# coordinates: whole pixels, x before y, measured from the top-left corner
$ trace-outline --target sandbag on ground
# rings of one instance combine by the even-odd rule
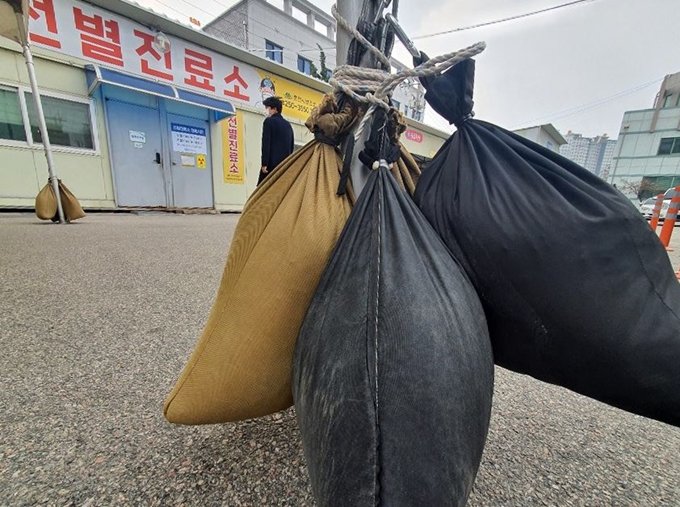
[[[370,175],[319,285],[302,328],[295,351],[293,388],[298,419],[314,495],[319,506],[463,506],[469,494],[479,465],[488,428],[493,385],[493,365],[490,343],[481,304],[467,277],[418,209],[385,168]]]
[[[52,184],[49,182],[44,186],[36,197],[35,206],[36,216],[43,220],[58,220],[58,208],[57,201]],[[73,221],[82,218],[86,216],[80,204],[77,199],[69,189],[63,184],[61,180],[58,180],[58,184],[65,218],[68,221]]]
[[[414,196],[419,207],[463,265],[479,293],[486,313],[496,364],[570,389],[625,410],[680,426],[680,287],[663,246],[635,207],[621,193],[587,170],[551,151],[495,125],[471,119],[474,61],[467,61],[438,78],[425,81],[427,102],[459,127],[422,173]]]

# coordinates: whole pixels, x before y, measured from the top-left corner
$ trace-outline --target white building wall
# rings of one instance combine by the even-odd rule
[[[264,0],[247,0],[233,8],[205,27],[204,31],[212,35],[249,50],[260,56],[266,56],[266,40],[283,48],[283,66],[298,71],[298,56],[311,61],[321,72],[320,45],[326,57],[326,65],[328,69],[334,69],[336,62],[335,39],[327,37],[329,32],[335,33],[335,20],[328,14],[309,3],[300,6],[310,9],[318,23],[327,33],[322,33]],[[424,118],[425,101],[423,88],[416,79],[404,83],[395,90],[393,97],[399,104],[398,110],[408,117],[422,122]],[[286,9],[296,8],[287,1],[283,3]],[[247,31],[244,37],[243,22],[247,22]],[[397,69],[402,65],[396,65]]]
[[[336,58],[335,41],[299,20],[286,14],[279,8],[262,0],[247,0],[205,27],[205,32],[251,51],[261,57],[266,57],[265,41],[269,41],[283,48],[283,65],[289,69],[298,70],[298,56],[312,61],[319,70],[321,66],[319,45],[324,50],[329,68],[334,68]],[[246,25],[246,31],[242,30],[244,21]]]
[[[34,48],[35,66],[42,97],[53,97],[91,104],[94,149],[82,149],[63,147],[53,143],[53,152],[57,175],[76,196],[85,208],[110,208],[114,207],[113,183],[111,178],[108,147],[102,102],[98,96],[89,97],[84,72],[77,62],[71,62],[68,66],[43,57],[45,52],[39,48]],[[0,139],[0,207],[32,207],[38,192],[48,182],[48,169],[42,144]],[[30,90],[29,78],[22,54],[6,40],[0,42],[0,88],[21,93]]]
[[[562,146],[559,151],[561,155],[584,167],[586,166],[590,144],[589,139],[583,137],[579,134],[568,133],[565,137],[568,144]]]
[[[533,127],[529,128],[516,130],[513,132],[532,141],[538,143],[538,139],[540,127]]]
[[[627,183],[634,183],[646,178],[656,182],[663,187],[680,184],[680,154],[658,155],[660,141],[665,138],[680,138],[680,106],[660,109],[655,131],[650,132],[655,110],[628,111],[624,115],[619,136],[619,142],[614,153],[609,181],[614,184],[620,189],[624,189]]]
[[[559,152],[559,145],[555,139],[542,129],[540,129],[537,138],[537,143],[544,147],[556,152]]]
[[[560,141],[552,137],[545,129],[540,126],[536,126],[533,127],[512,131],[515,133],[540,145],[558,153],[560,152]]]
[[[586,159],[584,166],[587,170],[591,172],[596,173],[600,152],[600,147],[598,143],[590,142],[588,146],[587,152]]]
[[[324,50],[329,68],[334,68],[336,59],[335,42],[297,19],[285,15],[283,11],[268,3],[255,0],[248,3],[249,7],[249,48],[265,50],[265,39],[283,47],[283,65],[288,68],[297,70],[298,56],[311,60],[319,70],[321,65],[320,54],[317,44]]]
[[[600,136],[593,138],[584,137],[580,134],[573,133],[569,132],[565,137],[568,143],[560,148],[560,154],[589,170],[589,171],[601,176],[611,170],[612,159],[617,145],[617,141],[608,139],[606,135]]]

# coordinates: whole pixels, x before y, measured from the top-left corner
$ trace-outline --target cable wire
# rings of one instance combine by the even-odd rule
[[[616,93],[605,97],[600,98],[590,102],[582,104],[563,110],[555,112],[536,118],[513,125],[510,129],[512,129],[538,121],[549,119],[554,121],[578,114],[591,109],[603,106],[607,103],[612,101],[642,90],[654,84],[661,82],[664,78],[660,78]]]
[[[592,3],[599,0],[575,0],[570,2],[522,14],[507,17],[492,21],[480,23],[463,27],[412,37],[412,40],[424,39],[442,35],[460,32],[510,21],[528,17],[563,8],[585,3]]]

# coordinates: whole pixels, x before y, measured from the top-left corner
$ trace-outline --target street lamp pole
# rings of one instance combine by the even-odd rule
[[[27,0],[0,0],[0,13],[5,14],[10,7],[16,21],[16,26],[8,26],[6,20],[1,24],[2,34],[19,43],[22,47],[23,54],[27,67],[31,89],[34,101],[48,169],[50,183],[53,189],[56,200],[59,220],[61,224],[66,224],[61,198],[52,150],[37,82],[33,57],[30,49],[28,25],[29,7]]]

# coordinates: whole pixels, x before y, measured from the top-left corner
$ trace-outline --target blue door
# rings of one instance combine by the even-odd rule
[[[166,207],[168,203],[166,191],[166,174],[163,162],[163,146],[160,128],[160,114],[158,109],[107,99],[107,111],[111,153],[117,205],[123,207]]]
[[[167,114],[168,129],[170,133],[170,170],[172,182],[172,199],[174,207],[185,208],[212,208],[214,204],[213,195],[212,170],[210,147],[210,134],[208,121],[175,114]]]

